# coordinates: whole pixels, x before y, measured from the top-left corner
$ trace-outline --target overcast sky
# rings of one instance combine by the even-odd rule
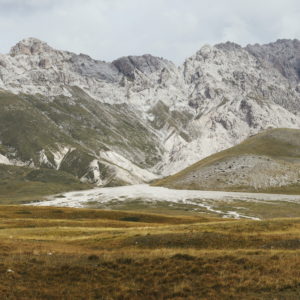
[[[139,55],[147,53],[167,58],[177,63],[181,63],[184,59],[193,54],[204,44],[213,44],[229,40],[244,45],[251,43],[264,43],[274,41],[279,38],[300,38],[300,0],[295,0],[0,0],[0,31],[1,35],[0,52],[7,53],[12,46],[22,39],[28,37],[35,37],[47,42],[52,47],[75,52],[88,54],[94,58],[110,61],[121,56],[130,55]]]

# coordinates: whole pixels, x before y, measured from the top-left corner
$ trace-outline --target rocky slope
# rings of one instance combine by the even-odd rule
[[[174,173],[209,155],[237,144],[249,136],[269,127],[300,128],[300,96],[299,71],[300,41],[281,40],[268,45],[255,45],[244,48],[232,43],[204,47],[178,67],[168,60],[148,55],[123,57],[110,63],[95,60],[86,55],[56,50],[39,40],[30,38],[20,42],[12,48],[9,54],[0,55],[0,124],[0,163],[52,168],[69,172],[84,181],[94,182],[100,185],[113,185],[139,183]]]
[[[161,185],[167,187],[183,189],[226,190],[230,191],[265,192],[300,192],[300,130],[290,129],[271,129],[249,138],[238,145],[208,157],[200,161],[177,174],[168,177],[162,180],[157,181],[154,185]]]

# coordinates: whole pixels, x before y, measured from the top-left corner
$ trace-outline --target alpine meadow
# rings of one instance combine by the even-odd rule
[[[19,300],[73,300],[77,299],[122,300],[186,300],[261,299],[292,300],[300,299],[300,5],[294,0],[267,1],[268,10],[256,0],[242,2],[213,0],[210,8],[207,1],[157,1],[115,0],[62,1],[0,0],[0,31],[3,41],[1,52],[10,41],[17,43],[5,54],[0,54],[0,299]],[[103,61],[100,56],[111,57],[117,53],[127,54],[129,48],[133,55]],[[99,54],[97,59],[82,53],[82,49]],[[155,53],[139,55],[147,47]],[[19,38],[23,34],[40,37]],[[178,64],[183,54],[188,57]],[[188,55],[192,47],[195,54]]]

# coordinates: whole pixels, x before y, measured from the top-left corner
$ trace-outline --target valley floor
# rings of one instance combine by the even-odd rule
[[[24,206],[0,206],[0,299],[126,299],[131,300],[144,299],[300,299],[300,219],[277,219],[261,221],[247,220],[235,220],[202,216],[197,213],[181,216],[177,214],[153,214],[129,211],[125,212],[89,209],[59,208]]]
[[[40,206],[70,207],[127,210],[154,211],[177,213],[193,213],[206,214],[226,218],[233,218],[238,219],[242,218],[255,220],[268,218],[283,217],[296,217],[300,216],[300,195],[267,194],[255,193],[227,192],[191,190],[178,190],[159,187],[155,187],[144,184],[145,185],[137,185],[108,188],[96,188],[89,190],[70,192],[49,197],[47,201],[29,203],[31,205]]]

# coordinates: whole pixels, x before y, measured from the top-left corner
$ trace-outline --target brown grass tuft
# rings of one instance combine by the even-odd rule
[[[11,206],[1,207],[0,254],[0,299],[165,299],[300,299],[300,219],[277,219],[266,221],[236,221],[185,216],[172,216],[130,212],[102,211],[96,210],[41,208]]]

